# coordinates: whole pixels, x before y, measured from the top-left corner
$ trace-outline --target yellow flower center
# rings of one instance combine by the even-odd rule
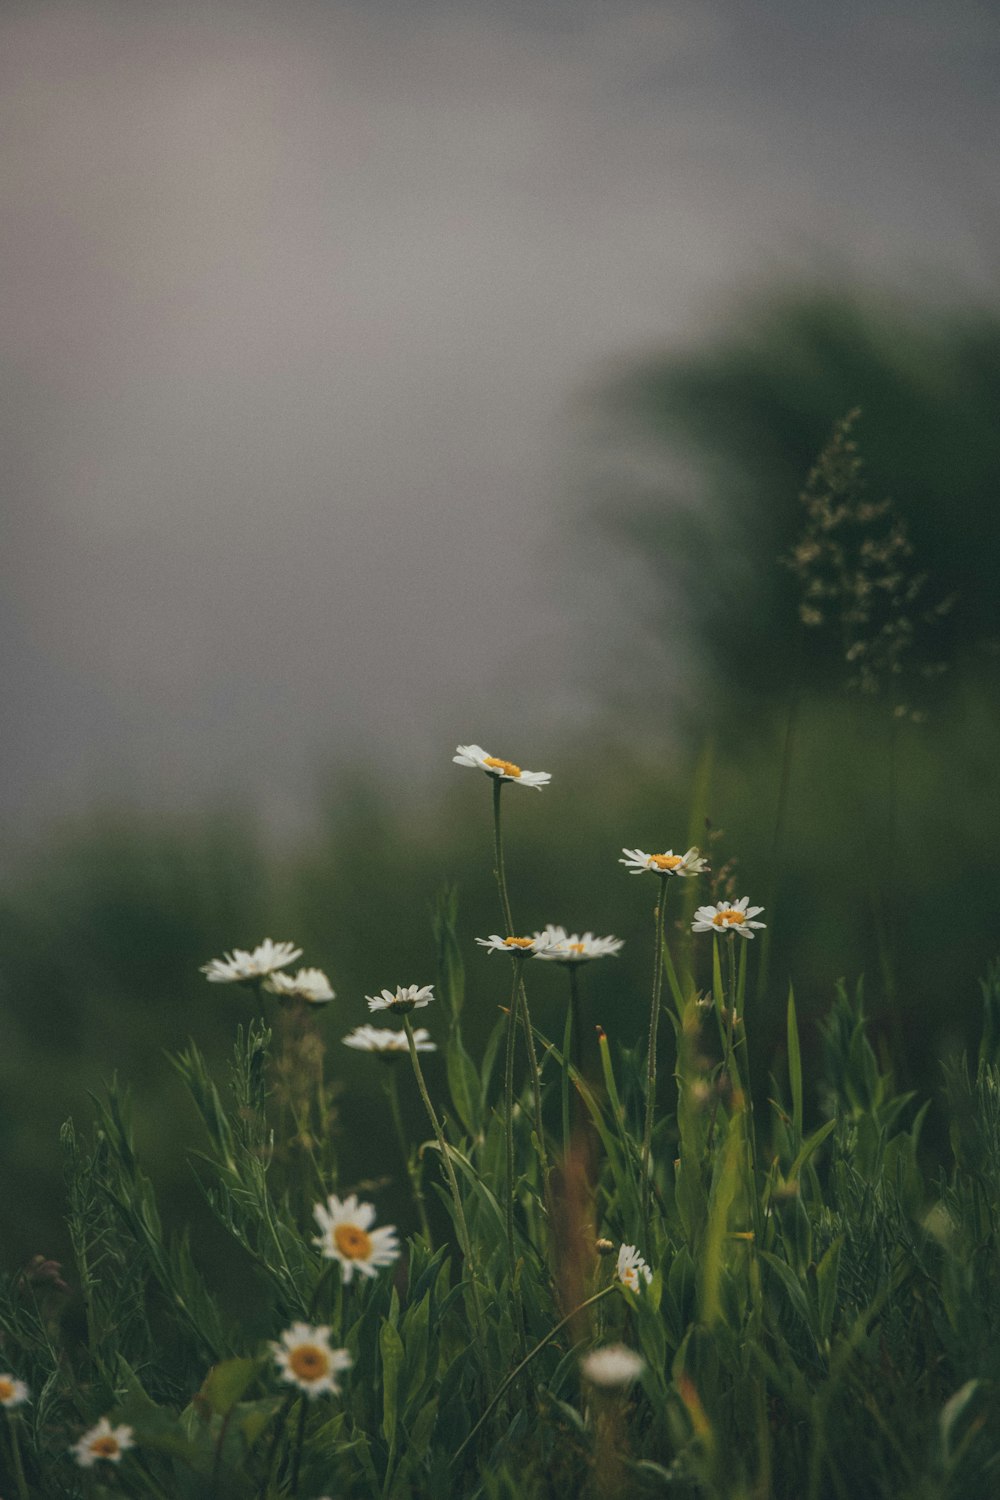
[[[585,953],[585,945],[581,942],[568,944],[568,951],[580,954]]]
[[[649,864],[658,869],[667,871],[672,870],[683,863],[683,856],[668,854],[654,854],[649,857]]]
[[[12,1398],[15,1393],[15,1388],[12,1381],[4,1377],[0,1377],[0,1402],[6,1401]]]
[[[509,761],[487,755],[484,759],[484,765],[496,768],[512,778],[517,778],[521,776],[522,772],[520,767]]]
[[[90,1445],[90,1451],[98,1457],[107,1458],[112,1458],[118,1455],[120,1451],[120,1446],[116,1437],[112,1433],[95,1438]]]
[[[726,909],[715,914],[712,919],[714,925],[720,927],[743,924],[747,919],[744,913],[735,909]]]
[[[372,1240],[368,1233],[356,1225],[348,1224],[341,1224],[336,1226],[333,1232],[334,1243],[342,1255],[348,1259],[368,1259],[372,1252]]]
[[[301,1381],[313,1381],[323,1378],[329,1371],[329,1355],[322,1347],[306,1344],[298,1347],[289,1354],[289,1366],[296,1377]]]
[[[526,949],[532,947],[534,939],[526,937],[516,937],[510,936],[504,939],[505,946]]]

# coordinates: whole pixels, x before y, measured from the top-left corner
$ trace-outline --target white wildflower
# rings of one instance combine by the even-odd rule
[[[551,781],[551,773],[524,770],[512,762],[489,755],[480,745],[457,745],[457,753],[453,758],[454,762],[461,765],[480,769],[495,779],[503,781],[513,781],[521,785],[533,787],[540,789]]]

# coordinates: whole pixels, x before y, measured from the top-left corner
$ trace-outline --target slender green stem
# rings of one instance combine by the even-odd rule
[[[570,963],[565,966],[568,971],[570,990],[570,1007],[572,1019],[572,1043],[571,1058],[574,1066],[581,1077],[585,1077],[582,1057],[583,1043],[580,1009],[578,963]]]
[[[515,932],[506,882],[501,825],[501,798],[503,781],[497,776],[493,781],[493,815],[494,831],[495,875],[497,882],[503,918],[506,928],[505,936],[512,936]]]
[[[568,1061],[573,1045],[573,1011],[571,1005],[566,1012],[562,1050],[563,1064],[560,1083],[561,1094],[562,1141],[564,1162],[569,1158],[571,1138],[570,1111],[570,1095],[571,1071]]]
[[[16,1427],[17,1417],[12,1416],[9,1412],[5,1412],[6,1425],[18,1495],[18,1500],[29,1500],[29,1492],[24,1471]]]
[[[456,1226],[472,1289],[478,1321],[482,1326],[482,1316],[474,1258],[462,1201],[454,1168],[440,1122],[430,1097],[420,1063],[409,1015],[404,1013],[403,1021],[409,1047],[412,1065],[422,1099],[437,1140],[454,1205],[456,1218]]]
[[[522,1024],[528,1053],[529,1065],[532,1081],[535,1131],[544,1191],[547,1199],[549,1187],[549,1164],[544,1132],[542,1113],[542,1096],[541,1083],[533,1032],[523,978],[519,982],[519,1000]]]
[[[304,1446],[305,1430],[307,1414],[307,1398],[303,1395],[300,1400],[291,1482],[291,1495],[296,1498],[299,1493],[299,1481],[301,1461]]]
[[[421,1232],[429,1248],[433,1250],[433,1245],[418,1168],[413,1161],[401,1114],[396,1073],[397,1055],[390,1055],[385,1064],[387,1076],[384,1081],[384,1087],[390,1103],[390,1107],[401,1155],[409,1178],[413,1197],[420,1221]]]
[[[535,1134],[537,1139],[544,1190],[547,1198],[549,1169],[543,1126],[541,1100],[541,1084],[526,994],[522,975],[518,989],[519,1003],[527,1050],[534,1097]],[[493,779],[493,807],[495,871],[506,936],[515,936],[515,931],[506,880],[503,847],[501,813],[502,780],[498,777]]]
[[[667,885],[667,877],[661,875],[659,899],[657,906],[653,980],[648,1045],[645,1117],[641,1161],[642,1192],[642,1211],[648,1233],[650,1157],[655,1112],[657,1036],[662,984],[664,929]]]
[[[585,1300],[563,1318],[545,1335],[502,1382],[480,1417],[465,1439],[456,1451],[452,1463],[456,1462],[482,1426],[505,1393],[525,1368],[558,1334],[582,1312],[602,1299],[616,1288],[613,1282]]]
[[[289,1412],[295,1399],[295,1391],[291,1390],[288,1394],[275,1420],[275,1425],[267,1455],[262,1483],[258,1495],[258,1500],[265,1500],[270,1484],[277,1454]]]
[[[511,997],[507,1023],[504,1083],[504,1112],[506,1143],[506,1177],[505,1214],[510,1284],[513,1289],[515,1266],[514,1215],[514,1202],[515,1180],[513,1111],[514,1089],[514,1059],[517,1016],[517,1001],[520,979],[521,958],[515,956],[512,961],[513,980]]]
[[[749,1196],[756,1240],[759,1244],[761,1228],[760,1203],[757,1188],[757,1165],[754,1112],[749,1071],[749,1051],[745,1021],[738,1013],[738,995],[736,939],[732,933],[724,938],[714,940],[721,941],[727,953],[727,999],[728,1021],[726,1033],[726,1071],[733,1077],[743,1099],[749,1152],[750,1189]],[[744,1044],[745,1079],[740,1076],[735,1060],[734,1031],[738,1018],[742,1024],[742,1035],[739,1040]]]
[[[310,1319],[315,1318],[320,1305],[321,1295],[333,1273],[335,1267],[337,1263],[331,1259],[324,1266],[318,1279],[309,1304],[308,1315]]]

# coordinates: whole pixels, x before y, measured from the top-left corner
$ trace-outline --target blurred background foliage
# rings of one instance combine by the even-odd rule
[[[991,906],[1000,844],[998,654],[1000,326],[992,314],[919,309],[829,292],[784,294],[752,306],[712,344],[643,361],[602,392],[592,488],[579,502],[579,524],[639,553],[650,571],[664,648],[690,662],[683,725],[654,677],[607,684],[607,723],[578,742],[543,743],[523,724],[490,750],[554,773],[543,796],[507,792],[508,869],[516,922],[527,932],[551,922],[626,938],[622,956],[585,974],[585,1010],[623,1045],[641,1044],[649,981],[654,891],[616,864],[623,845],[656,849],[699,842],[742,893],[767,904],[768,940],[754,945],[759,984],[747,1010],[760,1094],[768,1093],[766,1060],[779,1048],[789,979],[806,1023],[806,1066],[837,978],[865,976],[869,1008],[907,1086],[937,1091],[941,1056],[973,1041],[980,1018],[979,978],[1000,945]],[[482,1044],[507,996],[508,968],[485,957],[471,939],[498,930],[487,780],[449,767],[431,794],[357,770],[319,785],[309,834],[278,848],[246,808],[193,816],[105,807],[8,854],[0,896],[0,1125],[6,1149],[0,1216],[6,1263],[66,1254],[57,1129],[66,1115],[90,1119],[89,1093],[116,1072],[132,1088],[140,1142],[163,1191],[166,1216],[200,1218],[187,1152],[196,1132],[165,1056],[192,1037],[220,1065],[255,1004],[239,988],[207,985],[198,965],[232,947],[291,938],[329,974],[338,997],[321,1015],[337,1097],[342,1186],[382,1181],[387,1209],[409,1228],[406,1197],[397,1184],[378,1063],[341,1047],[340,1038],[367,1018],[366,992],[434,978],[430,904],[446,882],[458,885],[468,984],[464,1029],[471,1051]],[[855,408],[862,504],[892,498],[891,522],[905,526],[909,575],[923,580],[918,604],[952,603],[906,645],[917,714],[894,715],[898,683],[851,693],[843,629],[802,626],[802,577],[783,563],[804,534],[803,486],[838,422]],[[539,1026],[554,1033],[565,1001],[561,975],[537,964],[529,973]],[[423,1132],[417,1099],[409,1100],[409,1124]],[[628,634],[627,611],[606,633]],[[629,696],[642,736],[621,708]]]

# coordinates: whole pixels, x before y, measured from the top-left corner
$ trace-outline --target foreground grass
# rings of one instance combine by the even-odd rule
[[[671,1495],[721,1499],[992,1496],[1000,1490],[998,1210],[1000,1206],[1000,972],[987,977],[981,1055],[945,1070],[951,1159],[929,1168],[918,1150],[927,1103],[899,1090],[868,1038],[861,992],[839,988],[805,1072],[793,995],[788,995],[785,1044],[771,1079],[745,1022],[756,947],[737,932],[751,912],[680,856],[652,856],[634,891],[651,908],[649,969],[654,977],[648,1036],[615,1054],[587,1011],[586,958],[604,958],[588,940],[518,941],[504,872],[500,793],[519,768],[493,761],[495,857],[503,929],[486,956],[461,931],[454,896],[442,898],[434,915],[438,968],[433,994],[391,986],[381,1001],[397,1023],[392,1051],[369,1059],[388,1114],[401,1123],[400,1091],[419,1092],[428,1120],[423,1139],[400,1139],[383,1177],[408,1182],[416,1231],[403,1240],[378,1221],[379,1185],[343,1182],[331,1130],[331,1074],[317,1028],[317,982],[269,990],[286,966],[211,965],[219,982],[251,982],[265,1015],[237,1034],[228,1078],[214,1078],[193,1043],[173,1059],[204,1127],[194,1169],[241,1277],[252,1267],[255,1294],[238,1318],[225,1311],[184,1231],[161,1223],[153,1187],[135,1151],[126,1097],[115,1087],[100,1101],[92,1130],[63,1129],[72,1268],[37,1263],[9,1274],[0,1296],[3,1495],[7,1496],[316,1497]],[[504,991],[499,1019],[481,1057],[469,1056],[462,1032],[466,954]],[[566,1025],[552,1038],[533,1025],[530,991],[540,961],[566,968]],[[722,924],[692,933],[696,904],[721,898]],[[426,1073],[414,1021],[424,1022],[439,1053]]]

